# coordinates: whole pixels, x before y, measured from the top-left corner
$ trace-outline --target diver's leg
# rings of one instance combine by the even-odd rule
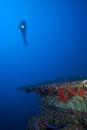
[[[24,42],[27,46],[26,34],[25,32],[24,38]]]
[[[26,35],[26,31],[23,31],[21,32],[23,37],[24,43],[26,46],[27,44]]]

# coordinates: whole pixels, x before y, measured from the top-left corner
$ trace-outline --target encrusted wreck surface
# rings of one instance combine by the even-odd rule
[[[67,83],[78,81],[82,81],[87,79],[87,78],[81,77],[79,78],[68,78],[62,79],[64,78],[53,80],[43,81],[35,84],[31,84],[27,85],[17,88],[17,90],[22,90],[28,93],[29,92],[37,91],[37,87],[39,89],[40,88],[49,87],[47,86],[53,87],[60,86],[58,85],[63,85]]]
[[[31,85],[26,86],[18,88],[18,90],[23,90],[28,93],[28,92],[32,92],[35,91],[41,98],[41,111],[39,116],[37,117],[33,117],[33,119],[31,118],[28,122],[28,130],[33,130],[31,129],[38,130],[44,130],[46,129],[53,130],[51,129],[55,130],[59,129],[66,130],[87,130],[87,80],[82,78],[83,79],[80,79],[76,78],[78,79],[61,80],[63,79],[52,81],[42,82],[37,84]]]

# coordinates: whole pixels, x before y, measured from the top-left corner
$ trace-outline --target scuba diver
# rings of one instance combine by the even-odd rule
[[[26,21],[23,19],[20,23],[18,27],[18,30],[19,28],[23,37],[24,43],[26,45],[27,45],[26,34]]]

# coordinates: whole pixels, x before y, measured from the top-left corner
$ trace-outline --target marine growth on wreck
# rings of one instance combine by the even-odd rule
[[[26,86],[18,88],[18,90],[23,90],[28,93],[28,92],[32,92],[35,91],[41,98],[41,108],[40,115],[37,116],[39,117],[34,117],[34,116],[29,119],[27,125],[27,130],[60,130],[58,129],[65,130],[87,130],[87,80],[85,79],[76,79],[72,80],[58,80],[47,82],[42,82],[37,84],[31,85]]]

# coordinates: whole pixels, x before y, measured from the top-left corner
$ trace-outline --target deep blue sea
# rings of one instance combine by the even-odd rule
[[[37,0],[1,0],[0,3],[0,130],[26,130],[26,127],[28,119],[33,116],[38,115],[40,108],[40,100],[38,96],[34,93],[27,94],[21,91],[16,90],[17,88],[22,86],[39,82],[58,78],[76,77],[81,76],[79,75],[87,76],[87,0],[41,0],[43,1]],[[25,45],[23,39],[20,29],[18,27],[22,19],[25,19],[27,28],[26,33],[26,37],[28,45]]]

